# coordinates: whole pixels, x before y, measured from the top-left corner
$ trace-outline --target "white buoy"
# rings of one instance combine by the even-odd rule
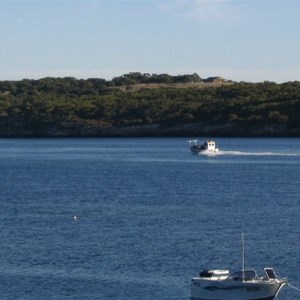
[[[75,221],[77,221],[77,216],[75,214],[73,217],[74,222]]]

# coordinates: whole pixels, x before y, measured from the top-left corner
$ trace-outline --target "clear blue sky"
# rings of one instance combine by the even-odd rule
[[[0,80],[17,80],[25,78],[36,79],[49,76],[58,77],[72,76],[78,78],[88,78],[93,77],[109,79],[129,72],[154,73],[167,73],[172,75],[196,73],[201,77],[218,76],[238,81],[249,81],[256,82],[266,80],[280,82],[300,80],[300,1],[296,0],[141,0],[94,0],[77,1],[39,0],[0,0]]]

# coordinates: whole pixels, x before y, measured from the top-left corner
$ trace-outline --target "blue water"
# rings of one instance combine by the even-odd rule
[[[288,278],[293,285],[300,287],[300,262],[300,139],[216,139],[221,154],[211,156],[193,155],[189,152],[187,138],[127,139],[0,139],[0,267],[0,300],[73,299],[188,300],[190,295],[190,279],[204,268],[222,268],[239,269],[241,265],[241,230],[245,234],[246,266],[261,269],[266,266],[274,268],[278,275]],[[285,287],[279,296],[279,300],[295,300],[300,298],[300,293]]]

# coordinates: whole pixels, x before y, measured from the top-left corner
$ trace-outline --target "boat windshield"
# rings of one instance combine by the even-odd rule
[[[268,278],[271,279],[276,279],[277,277],[273,269],[271,268],[266,268],[264,269],[266,273]]]
[[[253,269],[247,269],[243,271],[238,271],[234,273],[230,276],[230,279],[240,281],[244,281],[242,280],[249,281],[254,280],[258,278],[255,270]]]

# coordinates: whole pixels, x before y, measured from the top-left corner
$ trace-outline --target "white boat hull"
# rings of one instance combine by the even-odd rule
[[[209,150],[205,150],[197,148],[194,148],[190,147],[191,152],[194,154],[208,154],[206,155],[213,154],[217,154],[219,152],[218,149],[216,149],[213,151]]]
[[[263,281],[243,282],[231,280],[226,281],[218,280],[206,280],[198,277],[192,278],[191,295],[191,299],[196,300],[263,300],[270,300],[274,299],[286,282],[281,280],[267,281]]]

